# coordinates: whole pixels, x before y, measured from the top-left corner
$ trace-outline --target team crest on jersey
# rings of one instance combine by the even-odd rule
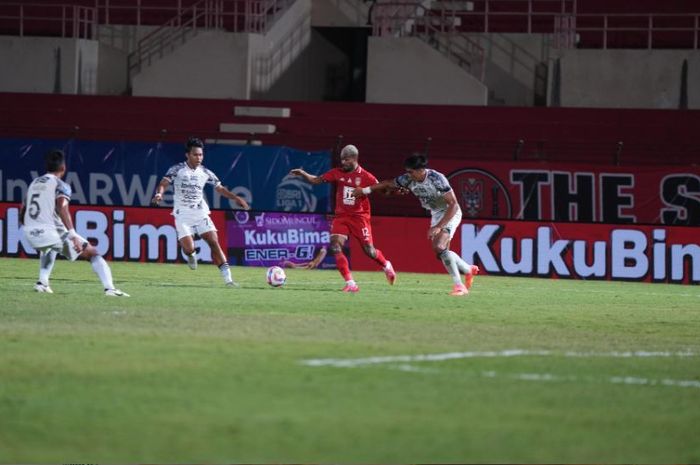
[[[359,187],[361,183],[361,179],[358,177],[356,178],[355,179],[355,185]]]
[[[512,204],[507,190],[498,178],[485,170],[465,168],[448,175],[448,179],[453,187],[459,204],[466,217],[475,218],[510,218],[512,214]]]

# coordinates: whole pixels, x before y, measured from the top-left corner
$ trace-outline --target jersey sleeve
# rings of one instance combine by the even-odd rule
[[[330,170],[320,176],[321,179],[325,182],[333,182],[337,181],[336,170]]]
[[[217,176],[210,170],[205,168],[204,170],[207,176],[207,178],[206,182],[209,184],[214,185],[212,186],[217,187],[222,184],[221,183],[221,182]]]
[[[399,187],[408,188],[408,187],[410,183],[410,178],[408,174],[403,174],[395,178],[395,182]]]
[[[56,198],[62,197],[70,201],[72,193],[72,190],[70,186],[62,180],[58,180],[56,187]]]
[[[437,191],[443,194],[450,192],[452,189],[446,177],[441,173],[433,172],[433,183]]]
[[[372,174],[368,172],[367,173],[367,181],[368,185],[373,185],[378,183],[378,179]]]
[[[172,183],[177,176],[180,166],[178,165],[172,165],[174,166],[170,167],[164,176],[165,179],[169,179],[167,180]]]

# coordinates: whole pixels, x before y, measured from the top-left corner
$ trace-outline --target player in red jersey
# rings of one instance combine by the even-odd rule
[[[367,187],[378,183],[377,178],[358,164],[358,149],[353,145],[347,145],[342,150],[340,156],[341,166],[330,170],[319,176],[314,176],[301,169],[292,169],[289,174],[302,177],[311,184],[319,184],[326,182],[336,184],[336,215],[332,223],[330,251],[335,257],[338,269],[346,282],[343,292],[358,292],[359,288],[352,276],[347,258],[341,250],[349,236],[353,236],[362,244],[365,254],[371,258],[382,267],[389,283],[393,285],[396,279],[396,274],[390,262],[384,256],[381,251],[374,247],[372,237],[370,203],[367,197],[357,198],[353,195],[355,187]]]

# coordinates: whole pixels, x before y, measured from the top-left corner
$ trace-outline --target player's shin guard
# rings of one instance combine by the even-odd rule
[[[463,284],[461,279],[460,272],[456,262],[452,257],[449,250],[446,250],[439,254],[439,257],[446,269],[448,273],[452,278],[455,285],[461,285]]]
[[[47,286],[49,285],[50,275],[54,266],[57,253],[58,252],[51,250],[40,253],[40,263],[39,278],[39,282]]]
[[[373,260],[382,267],[383,270],[386,267],[387,261],[383,254],[379,249],[375,249],[376,254]]]
[[[94,271],[98,276],[102,283],[104,289],[109,290],[114,289],[112,278],[111,270],[109,266],[102,256],[96,255],[90,259],[91,264]]]
[[[346,257],[342,251],[341,252],[334,254],[338,270],[346,282],[354,280],[353,279],[349,266],[349,263]]]

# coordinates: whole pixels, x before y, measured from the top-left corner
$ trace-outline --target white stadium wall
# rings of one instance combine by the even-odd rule
[[[145,65],[141,72],[132,77],[132,92],[134,96],[179,97],[204,98],[226,98],[245,99],[249,98],[250,63],[249,42],[250,34],[236,34],[217,31],[208,31],[199,34],[181,46],[161,58],[155,58],[151,66]]]
[[[96,94],[98,87],[98,43],[93,40],[29,37],[0,36],[0,60],[3,64],[4,73],[0,73],[0,89],[4,92],[12,92],[82,94]]]
[[[402,38],[370,37],[368,43],[368,59],[366,101],[370,103],[438,104],[453,105],[487,105],[487,88],[477,79],[422,41],[416,38]]]
[[[304,50],[266,92],[253,92],[253,98],[269,100],[304,101],[322,101],[326,92],[326,75],[330,69],[338,69],[347,64],[347,56],[317,31],[311,31],[311,38],[309,44]]]
[[[566,50],[561,59],[561,107],[639,108],[670,109],[679,107],[682,65],[684,60],[688,59],[688,108],[700,109],[700,51],[683,50],[586,50]]]
[[[266,34],[232,33],[211,30],[200,33],[162,57],[154,57],[152,63],[147,63],[132,79],[132,93],[136,96],[249,99],[253,90],[259,89],[266,90],[294,61],[303,51],[310,41],[311,13],[311,0],[298,0],[278,18]]]
[[[484,84],[489,88],[489,104],[513,106],[532,106],[534,101],[537,66],[542,63],[546,63],[552,55],[551,42],[549,35],[543,34],[508,33],[470,34],[472,39],[477,41],[484,50],[485,62],[485,77]]]
[[[97,76],[97,93],[101,95],[122,95],[127,91],[128,87],[127,70],[126,72],[127,62],[127,53],[111,46],[100,43],[99,50]]]

